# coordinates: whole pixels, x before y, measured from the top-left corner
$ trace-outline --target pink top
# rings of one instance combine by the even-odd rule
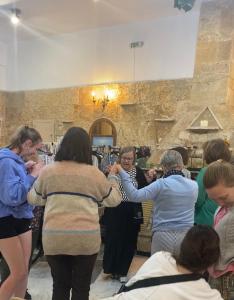
[[[214,269],[214,266],[210,267],[208,271],[209,271],[209,273],[213,278],[217,278],[228,272],[234,272],[234,262],[230,264],[229,264],[226,269],[222,271]],[[228,208],[224,207],[220,207],[217,212],[214,218],[214,229],[220,221],[228,212]]]

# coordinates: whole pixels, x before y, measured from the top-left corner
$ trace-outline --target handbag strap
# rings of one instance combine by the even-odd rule
[[[182,274],[166,276],[156,277],[143,279],[143,280],[136,281],[136,282],[129,286],[125,286],[125,285],[121,288],[121,292],[126,292],[135,289],[146,287],[154,286],[158,285],[174,283],[181,282],[192,281],[200,279],[204,277],[200,274],[194,273],[190,273],[192,274]]]

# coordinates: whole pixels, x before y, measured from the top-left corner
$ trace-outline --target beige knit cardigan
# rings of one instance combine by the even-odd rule
[[[112,175],[108,180],[95,166],[68,161],[62,161],[49,165],[44,168],[28,194],[28,201],[34,205],[45,205],[44,219],[42,237],[44,251],[46,255],[92,255],[99,251],[101,241],[98,208],[99,205],[107,206],[117,206],[121,201],[121,195],[118,186],[118,178]]]

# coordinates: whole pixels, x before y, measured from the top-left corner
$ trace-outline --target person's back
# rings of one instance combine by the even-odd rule
[[[106,299],[105,300],[111,299],[116,300],[144,300],[148,299],[157,300],[208,300],[220,300],[222,299],[218,291],[210,288],[208,283],[203,279],[199,279],[199,280],[177,283],[161,285],[150,287],[135,289]],[[135,282],[141,280],[148,278],[165,276],[172,275],[176,275],[181,274],[177,269],[176,262],[169,252],[157,252],[148,259],[139,270],[135,276],[128,281],[127,286],[129,286]]]
[[[55,157],[55,163],[50,165],[46,166],[33,186],[28,195],[28,201],[33,204],[45,206],[43,229],[43,244],[44,252],[47,257],[47,261],[50,267],[53,280],[53,300],[70,300],[70,294],[72,294],[72,298],[77,299],[88,300],[92,272],[101,243],[99,219],[98,205],[113,206],[118,205],[121,201],[121,195],[118,186],[118,178],[115,176],[109,176],[108,181],[102,172],[92,165],[91,150],[89,135],[83,128],[77,127],[71,127],[65,134]]]
[[[197,186],[196,182],[178,175],[173,175],[166,178],[159,179],[151,185],[158,185],[158,192],[154,199],[155,201],[154,209],[153,228],[152,226],[153,231],[157,229],[170,229],[177,228],[190,227],[193,225],[194,217],[194,208],[196,200],[197,194]]]
[[[213,226],[214,215],[216,210],[217,210],[218,206],[213,200],[209,198],[206,191],[203,183],[203,179],[206,169],[207,168],[202,168],[197,176],[196,181],[198,185],[199,191],[197,200],[195,208],[195,223],[197,224],[201,224]]]
[[[223,299],[218,291],[211,288],[202,275],[208,268],[218,261],[220,255],[219,242],[219,238],[215,230],[208,226],[199,225],[197,226],[193,226],[186,234],[181,244],[180,252],[178,255],[174,256],[168,252],[158,252],[152,255],[142,266],[138,271],[135,276],[130,279],[126,285],[129,290],[118,294],[116,296],[107,298],[109,300],[144,300],[148,299],[167,300],[206,300],[210,299],[215,300],[219,300]],[[161,280],[165,276],[171,276],[175,280],[174,283],[155,284],[155,283],[145,287],[144,279]],[[189,280],[177,282],[177,275],[190,276]],[[138,282],[139,288],[134,288],[134,283]]]
[[[100,230],[98,208],[98,203],[101,203],[110,192],[111,186],[107,181],[103,173],[93,166],[70,161],[60,161],[45,167],[35,188],[41,190],[45,184],[48,198],[45,209],[43,231],[43,242],[44,250],[47,255],[54,255],[64,253],[72,255],[85,254],[92,254],[98,252],[100,245]],[[103,205],[111,206],[117,204],[115,199],[109,201]],[[29,199],[33,199],[34,189],[29,193]],[[85,239],[85,243],[81,243],[81,239]]]

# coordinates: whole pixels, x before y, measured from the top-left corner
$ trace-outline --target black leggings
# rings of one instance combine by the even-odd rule
[[[49,265],[51,269],[51,273],[53,280],[53,293],[52,300],[70,300],[70,291],[72,291],[72,295],[71,300],[88,300],[92,273],[97,256],[97,254],[92,255],[79,255],[75,256],[67,255],[50,255],[46,256]]]

